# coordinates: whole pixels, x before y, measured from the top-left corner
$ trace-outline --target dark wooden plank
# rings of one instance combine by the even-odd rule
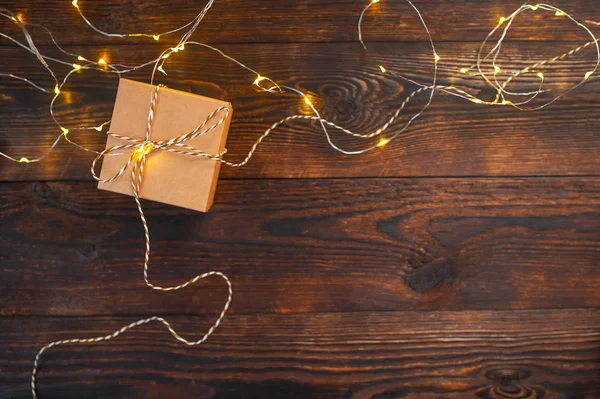
[[[202,348],[189,348],[179,344],[158,325],[145,326],[118,339],[93,346],[66,346],[53,348],[43,356],[38,380],[41,398],[162,398],[166,397],[225,398],[401,398],[412,399],[435,398],[454,399],[473,398],[535,398],[594,399],[600,396],[598,354],[600,350],[600,310],[548,310],[536,311],[433,313],[408,312],[343,314],[230,316]],[[0,384],[3,388],[3,398],[29,398],[29,376],[32,360],[40,347],[52,340],[108,334],[136,318],[83,318],[0,318],[0,345],[4,348],[1,363]],[[173,324],[183,333],[197,336],[211,322],[203,317],[173,317]]]
[[[594,115],[600,100],[598,83],[589,83],[543,111],[526,113],[503,107],[484,107],[442,93],[437,96],[432,107],[397,140],[386,147],[362,156],[344,156],[329,147],[322,132],[316,126],[301,121],[282,128],[266,140],[248,166],[240,169],[223,168],[222,178],[461,176],[593,175],[600,171],[600,123]],[[385,122],[412,88],[380,72],[377,65],[382,62],[389,68],[423,81],[429,81],[432,66],[430,50],[425,42],[375,45],[370,58],[355,44],[249,45],[227,45],[224,49],[269,77],[311,93],[323,116],[362,133],[372,132]],[[308,112],[307,107],[297,96],[257,93],[251,85],[254,77],[205,52],[190,49],[186,55],[175,57],[168,65],[169,76],[163,82],[169,86],[231,101],[235,110],[228,145],[230,159],[241,160],[255,139],[273,122],[292,114]],[[49,145],[59,132],[49,117],[47,107],[48,98],[15,81],[3,80],[2,107],[0,111],[0,147],[12,154],[33,157]],[[73,86],[65,87],[64,102],[57,107],[57,117],[68,127],[96,125],[110,118],[117,84],[116,77],[89,72],[73,79]],[[64,143],[47,161],[38,165],[13,164],[0,158],[0,180],[91,179],[89,172],[92,156]],[[442,55],[441,82],[465,85],[477,95],[489,94],[479,79],[464,76],[457,71],[474,60],[477,43],[440,45],[438,51]],[[571,48],[571,43],[507,45],[508,69],[522,67],[525,59],[538,60]],[[52,87],[51,81],[31,57],[24,59],[21,51],[10,48],[1,48],[0,68],[8,68]],[[571,59],[561,68],[547,73],[548,82],[560,83],[555,89],[564,91],[564,84],[575,84],[591,67],[592,52],[585,52],[582,58]],[[154,48],[121,46],[107,54],[102,47],[86,49],[84,53],[87,57],[104,56],[131,63],[149,59],[154,55]],[[72,133],[73,138],[95,149],[104,149],[104,135],[93,130],[89,133]],[[406,115],[412,115],[425,101],[425,95],[408,107]],[[360,144],[334,133],[335,140],[349,146]],[[131,76],[136,79],[148,80],[146,71]],[[23,59],[25,64],[15,70],[14,59]],[[399,131],[401,122],[390,129],[391,134]],[[284,51],[290,58],[281,59]]]
[[[308,42],[356,41],[358,16],[369,0],[341,0],[327,1],[311,0],[289,1],[264,0],[258,3],[251,0],[217,0],[202,23],[195,37],[205,42],[220,43]],[[205,1],[191,3],[185,0],[156,1],[138,0],[125,3],[113,0],[80,0],[80,7],[99,28],[112,33],[135,32],[156,33],[171,30],[192,20],[204,6]],[[458,0],[423,0],[414,2],[420,9],[436,41],[460,41],[483,40],[501,16],[507,16],[524,3],[520,0],[483,0],[476,3]],[[22,14],[25,21],[41,24],[51,28],[61,44],[147,43],[153,39],[120,38],[112,39],[97,34],[87,27],[68,0],[6,0],[2,6]],[[366,14],[364,26],[367,39],[373,41],[419,41],[428,39],[413,9],[404,1],[382,1]],[[524,15],[522,20],[516,22],[508,38],[512,40],[589,40],[584,31],[565,18],[539,13]],[[581,20],[598,19],[595,0],[553,0],[551,4],[562,8]],[[40,33],[39,43],[52,44],[46,35]],[[163,37],[165,43],[176,41],[180,36]],[[9,27],[9,21],[2,20],[2,26]]]
[[[164,285],[180,283],[212,268],[225,272],[235,284],[233,313],[287,313],[388,310],[436,310],[589,307],[600,307],[598,260],[600,256],[600,178],[472,179],[232,180],[219,182],[214,209],[204,214],[153,203],[145,203],[152,239],[151,280]],[[0,298],[2,315],[109,315],[140,314],[152,309],[160,313],[219,312],[226,297],[225,284],[217,277],[177,293],[158,293],[144,286],[142,275],[143,239],[141,224],[132,198],[97,190],[92,183],[0,184]]]

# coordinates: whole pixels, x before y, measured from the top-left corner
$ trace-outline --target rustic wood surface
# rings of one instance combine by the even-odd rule
[[[216,264],[234,280],[238,300],[233,303],[233,313],[280,313],[356,311],[493,309],[583,307],[600,307],[598,261],[600,257],[600,178],[467,179],[224,180],[219,183],[217,201],[208,215],[149,202],[146,209],[152,236],[151,280],[167,285],[188,279]],[[149,308],[162,314],[177,313],[218,312],[227,292],[219,277],[177,293],[148,292],[142,279],[143,236],[137,209],[130,197],[97,190],[94,183],[5,183],[0,186],[3,265],[0,287],[4,295],[1,315],[82,315],[143,314]]]
[[[196,398],[347,398],[399,398],[414,399],[437,398],[459,399],[466,398],[504,399],[521,398],[596,398],[600,396],[597,348],[600,343],[600,316],[598,310],[530,310],[525,311],[401,312],[378,312],[277,315],[234,315],[226,319],[220,331],[201,348],[188,348],[177,343],[158,325],[148,325],[117,340],[89,347],[57,347],[46,355],[39,381],[46,397],[69,398],[173,397]],[[30,361],[23,353],[33,353],[48,340],[48,331],[53,331],[53,338],[107,334],[136,319],[128,317],[39,318],[0,318],[3,370],[0,381],[9,397],[26,399]],[[182,332],[198,336],[198,329],[208,327],[212,321],[204,317],[185,316],[169,318]]]
[[[264,143],[248,165],[240,169],[222,168],[222,178],[458,176],[523,176],[594,175],[599,169],[600,123],[595,116],[595,109],[600,103],[600,84],[590,84],[582,87],[551,107],[535,112],[520,112],[512,108],[479,106],[445,94],[436,94],[432,107],[405,132],[382,151],[375,151],[360,157],[343,156],[329,147],[323,133],[313,124],[301,121],[277,130]],[[226,45],[222,49],[283,84],[300,87],[310,93],[313,101],[325,117],[361,132],[374,132],[392,114],[414,87],[380,73],[378,64],[428,83],[432,72],[432,54],[428,43],[379,43],[371,46],[373,57],[368,57],[357,43],[310,44]],[[204,59],[189,55],[173,56],[166,68],[170,76],[160,81],[171,87],[231,101],[235,112],[228,141],[229,159],[242,160],[256,138],[272,123],[290,115],[308,113],[310,109],[296,96],[258,93],[250,86],[255,77],[205,51],[190,48],[188,52]],[[6,81],[7,86],[0,99],[6,112],[0,114],[0,124],[5,132],[0,140],[9,153],[35,157],[60,133],[47,111],[48,96],[31,89],[16,81]],[[115,76],[90,71],[63,88],[68,94],[56,108],[57,118],[68,128],[98,124],[110,119],[118,81]],[[63,143],[46,164],[30,165],[7,164],[0,171],[0,180],[20,180],[91,179],[89,167],[94,155]],[[459,69],[475,61],[479,43],[438,43],[437,50],[445,59],[440,65],[440,82],[465,85],[475,94],[485,96],[489,89],[478,79],[460,74]],[[542,59],[573,48],[575,43],[529,43],[505,46],[507,55],[506,68],[524,66],[523,59]],[[90,58],[107,54],[113,59],[143,61],[157,56],[156,46],[130,46],[82,48],[81,52]],[[593,65],[593,51],[585,51],[580,59],[569,59],[563,66],[547,71],[548,82],[578,82]],[[1,47],[0,66],[14,72],[24,70],[37,81],[53,84],[31,56],[18,68],[13,60],[23,56],[23,50]],[[72,138],[92,148],[103,149],[106,140],[103,134],[93,130],[83,133],[71,133]],[[346,135],[334,134],[334,139],[352,149],[365,141],[349,140]],[[407,109],[408,116],[423,106],[426,96],[420,96]],[[150,79],[149,71],[145,70],[130,76],[142,80]],[[404,126],[405,116],[389,130],[392,135]],[[285,52],[290,58],[280,59]]]
[[[249,0],[224,0],[216,2],[198,32],[197,39],[211,43],[326,42],[355,42],[358,16],[368,1],[346,0],[257,1]],[[79,0],[80,8],[93,23],[106,32],[142,32],[146,33],[165,32],[187,23],[197,15],[205,3],[191,3],[187,0],[151,1],[134,0],[124,4],[117,0]],[[525,2],[521,0],[480,0],[472,1],[422,0],[415,3],[423,13],[436,41],[459,41],[482,40],[502,15],[506,17]],[[134,39],[112,38],[91,34],[69,1],[55,0],[5,0],[2,6],[23,14],[25,20],[51,27],[60,43],[68,44],[129,43],[146,43],[153,40],[146,38]],[[366,40],[377,41],[421,41],[427,38],[413,9],[403,1],[385,2],[372,8],[365,18]],[[584,31],[573,24],[550,13],[546,19],[537,14],[523,15],[523,19],[532,18],[538,21],[538,25],[524,24],[511,30],[511,40],[590,40]],[[596,0],[557,0],[549,3],[576,15],[581,20],[598,20]],[[178,42],[176,35],[162,37],[166,43]],[[40,43],[50,44],[50,39],[41,37]]]
[[[93,346],[55,347],[43,356],[39,379],[40,398],[209,398],[600,399],[600,123],[595,116],[600,100],[600,83],[590,82],[544,111],[526,113],[507,108],[479,106],[439,93],[430,109],[398,140],[365,156],[348,157],[332,151],[316,126],[302,122],[285,126],[266,141],[246,169],[222,169],[214,207],[207,215],[145,201],[152,242],[150,280],[171,285],[215,267],[232,278],[235,292],[231,311],[214,335],[199,349],[178,344],[160,325],[147,325],[112,341]],[[142,277],[143,232],[132,198],[97,190],[89,174],[91,156],[63,143],[43,164],[0,163],[0,398],[30,398],[29,379],[34,356],[41,346],[57,339],[106,335],[133,321],[155,314],[167,316],[185,337],[200,337],[220,310],[227,293],[222,279],[208,279],[177,293],[158,293],[145,287]],[[382,1],[366,15],[368,54],[356,42],[356,21],[365,0],[281,1],[218,0],[194,38],[211,43],[279,82],[305,90],[325,117],[361,132],[370,132],[380,126],[414,87],[379,72],[378,64],[426,83],[431,80],[432,52],[417,18],[407,3]],[[191,48],[169,60],[162,82],[174,88],[228,100],[235,109],[228,145],[230,158],[242,158],[256,137],[270,124],[285,116],[309,112],[295,96],[257,93],[250,85],[255,78],[208,52]],[[458,84],[483,97],[491,93],[481,81],[457,72],[474,61],[479,43],[495,23],[523,3],[519,1],[416,0],[429,26],[440,55],[440,82]],[[7,0],[1,6],[22,14],[25,21],[50,26],[58,41],[74,52],[132,64],[152,58],[176,38],[115,40],[92,34],[67,0]],[[59,134],[47,111],[48,98],[18,81],[0,79],[0,149],[13,155],[35,157]],[[202,6],[185,0],[79,1],[80,7],[101,28],[108,31],[164,31],[191,20]],[[501,65],[507,71],[566,51],[590,39],[581,29],[559,17],[534,15],[510,34]],[[117,78],[94,72],[74,76],[55,112],[67,127],[96,124],[111,118]],[[5,40],[0,40],[0,71],[18,73],[46,86],[53,84],[34,58]],[[589,51],[544,71],[552,88],[559,91],[593,68],[594,52]],[[581,20],[599,19],[595,0],[552,1]],[[106,138],[96,131],[72,135],[77,140],[99,150]],[[42,50],[50,50],[49,40],[36,30]],[[150,72],[144,69],[130,77],[147,81]],[[343,145],[356,146],[358,142],[335,136]],[[424,96],[408,108],[410,112],[423,104]],[[0,31],[15,29],[2,19]],[[519,85],[535,85],[535,79],[525,78]]]

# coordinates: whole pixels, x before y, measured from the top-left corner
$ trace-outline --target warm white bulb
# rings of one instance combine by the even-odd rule
[[[260,82],[266,79],[266,78],[259,75],[258,75],[254,82],[252,83],[255,85],[259,85]]]
[[[382,148],[390,142],[390,139],[385,138],[381,138],[378,142],[377,145],[378,147]]]

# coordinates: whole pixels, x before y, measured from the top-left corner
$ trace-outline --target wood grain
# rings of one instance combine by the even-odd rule
[[[232,180],[219,182],[214,208],[206,214],[145,202],[153,249],[150,266],[150,280],[171,286],[213,268],[225,273],[234,281],[233,313],[296,313],[360,311],[600,307],[598,264],[600,256],[600,178],[481,179]],[[219,312],[226,297],[226,287],[217,277],[181,292],[164,294],[146,288],[142,278],[143,234],[137,210],[131,197],[96,190],[94,183],[7,183],[0,185],[0,219],[0,293],[1,315],[104,315],[145,314],[149,308],[163,314],[175,313]]]
[[[359,14],[370,0],[339,0],[327,1],[313,0],[287,1],[217,0],[193,38],[212,43],[323,42],[341,42],[356,41],[356,30]],[[113,33],[150,33],[165,32],[188,23],[200,12],[206,1],[190,3],[186,0],[155,1],[137,0],[125,3],[114,0],[80,0],[80,7],[88,18],[102,30]],[[438,41],[460,41],[483,40],[501,16],[507,16],[524,3],[520,0],[484,0],[473,3],[457,0],[420,0],[413,2],[421,11],[434,39]],[[26,22],[41,24],[51,28],[60,44],[98,44],[149,43],[152,38],[108,38],[95,33],[87,27],[68,0],[6,0],[2,6],[22,15]],[[367,13],[363,27],[366,39],[372,41],[421,41],[428,39],[413,9],[404,1],[382,1]],[[524,14],[511,30],[508,40],[590,40],[584,31],[565,18],[557,17],[552,12]],[[553,0],[551,4],[562,8],[580,20],[598,20],[595,0]],[[176,34],[162,37],[161,43],[174,43],[182,36]],[[49,39],[41,30],[38,34],[40,44],[51,44]],[[3,19],[0,23],[8,27],[11,22]]]
[[[592,81],[543,111],[520,112],[511,108],[479,106],[445,94],[436,95],[432,107],[393,143],[363,156],[345,156],[330,148],[318,126],[305,122],[288,124],[269,137],[246,167],[240,169],[222,168],[222,178],[474,176],[596,175],[600,169],[600,124],[594,114],[600,98],[599,85]],[[432,70],[431,51],[427,43],[376,44],[368,57],[357,44],[233,45],[222,46],[224,50],[280,82],[307,91],[323,116],[361,133],[371,133],[383,124],[413,87],[380,72],[377,65],[383,62],[389,70],[407,74],[412,78],[429,83]],[[257,93],[251,86],[254,77],[204,51],[190,49],[186,55],[176,57],[166,66],[169,76],[163,82],[171,87],[230,101],[235,109],[228,141],[229,159],[242,160],[254,141],[271,123],[289,115],[310,112],[298,96]],[[0,114],[0,147],[11,154],[33,158],[47,148],[59,133],[47,111],[48,98],[15,81],[4,80]],[[105,137],[101,132],[76,133],[74,127],[98,125],[111,117],[117,82],[116,77],[89,71],[73,79],[56,111],[58,119],[72,130],[71,138],[95,149],[104,149]],[[89,169],[93,156],[63,142],[45,163],[25,165],[0,160],[0,179],[5,181],[24,180],[91,179]],[[481,80],[458,73],[459,69],[473,61],[478,47],[476,43],[438,45],[437,50],[442,56],[440,82],[465,86],[473,93],[484,97],[491,95]],[[523,67],[525,59],[538,60],[572,48],[572,43],[520,44],[506,46],[506,62],[500,64],[507,70]],[[576,84],[592,66],[593,52],[586,52],[579,58],[569,59],[561,68],[545,71],[550,86],[560,92],[569,84]],[[109,51],[103,47],[88,48],[82,53],[91,58],[102,56],[129,63],[141,62],[156,56],[154,46],[120,47]],[[13,60],[24,55],[14,48],[0,48],[0,68],[23,74],[52,88],[52,83],[32,58],[17,68]],[[390,134],[398,133],[408,118],[424,105],[427,96],[422,96],[406,109],[406,116],[389,130]],[[350,150],[366,144],[335,133],[334,140]],[[518,85],[522,88],[532,86],[537,78],[528,77]],[[146,81],[149,77],[147,71],[130,77]]]
[[[93,346],[67,346],[53,348],[43,356],[38,382],[41,395],[45,398],[273,398],[354,398],[453,399],[474,398],[497,399],[515,398],[574,399],[594,399],[600,395],[598,352],[600,348],[600,314],[598,310],[547,310],[543,311],[346,313],[342,314],[229,316],[211,339],[200,348],[189,348],[177,343],[159,325],[145,326],[118,339]],[[6,353],[1,365],[0,384],[4,387],[2,397],[29,398],[28,386],[31,361],[40,347],[52,340],[108,334],[137,318],[132,317],[88,318],[0,318],[0,344]],[[172,323],[183,333],[196,336],[211,322],[204,317],[172,317]]]
[[[346,157],[329,148],[322,133],[310,123],[290,124],[267,139],[248,166],[239,170],[223,168],[214,207],[207,215],[144,201],[152,238],[151,281],[177,284],[212,268],[226,273],[234,283],[234,303],[223,324],[202,348],[180,346],[160,325],[149,325],[102,345],[57,347],[43,356],[39,379],[40,398],[157,398],[594,399],[600,398],[600,158],[599,85],[594,79],[544,111],[527,113],[506,108],[479,106],[439,93],[428,111],[388,146],[363,156]],[[105,335],[139,318],[164,314],[185,337],[198,337],[211,325],[227,295],[221,279],[209,279],[178,293],[157,293],[144,286],[142,275],[143,234],[132,198],[97,190],[88,173],[93,156],[63,143],[44,163],[24,165],[0,160],[0,398],[30,398],[29,381],[33,359],[40,347],[56,339]],[[367,13],[364,27],[369,53],[356,42],[357,16],[369,0],[295,1],[218,0],[192,39],[212,43],[277,82],[305,90],[324,117],[364,134],[379,128],[415,87],[379,70],[379,65],[421,82],[431,82],[432,51],[415,13],[405,1],[381,1]],[[256,78],[205,51],[190,47],[170,59],[160,81],[171,87],[233,102],[235,112],[228,145],[230,159],[240,159],[267,126],[285,116],[310,112],[297,96],[257,93],[250,84]],[[486,99],[494,93],[479,80],[458,71],[474,62],[479,43],[497,22],[522,4],[522,0],[417,0],[441,57],[438,83],[458,85]],[[2,5],[22,15],[45,54],[57,55],[48,37],[31,23],[47,24],[66,49],[93,59],[135,64],[154,58],[178,37],[111,39],[91,33],[67,0],[7,0]],[[41,153],[59,133],[48,113],[49,98],[12,79],[0,78],[0,151],[32,158]],[[99,28],[109,31],[165,31],[191,20],[204,5],[183,0],[79,0],[82,9]],[[567,51],[590,38],[565,17],[526,14],[509,33],[500,64],[503,74]],[[94,149],[105,148],[102,133],[77,133],[75,127],[101,124],[111,116],[117,84],[116,77],[96,72],[78,73],[64,90],[55,113],[74,139]],[[31,55],[0,38],[0,71],[23,75],[50,89],[54,83]],[[542,71],[555,95],[577,82],[594,66],[594,52],[589,50]],[[552,4],[571,12],[581,21],[599,19],[595,0],[552,0]],[[512,87],[534,89],[538,82],[534,73]],[[427,100],[421,95],[408,108],[404,121]],[[17,33],[15,25],[2,17],[0,32]],[[360,144],[335,134],[334,139],[349,149]],[[128,76],[148,82],[149,70]],[[56,67],[59,78],[69,70]]]

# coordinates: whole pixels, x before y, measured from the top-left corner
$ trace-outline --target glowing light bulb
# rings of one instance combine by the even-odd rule
[[[585,80],[589,79],[589,77],[591,77],[594,73],[594,71],[590,71],[586,73],[585,76]]]
[[[307,96],[304,96],[304,100],[307,105],[312,106],[312,102],[310,100]]]
[[[180,44],[182,45],[178,46],[178,50],[181,51],[183,51],[185,48],[185,44]]]
[[[101,57],[98,61],[98,64],[104,66],[107,64],[105,60],[102,58]]]
[[[494,67],[494,73],[497,74],[501,72],[501,68],[496,65]]]
[[[391,140],[386,138],[382,138],[378,141],[377,146],[381,148],[382,148],[386,146],[390,141]]]
[[[440,58],[440,56],[436,53],[434,51],[434,58],[436,63],[439,62]]]
[[[152,36],[154,40],[158,41],[160,39],[160,35],[154,35]]]
[[[539,5],[531,6],[530,4],[529,8],[534,11],[536,11],[538,9]]]
[[[15,17],[11,17],[11,20],[15,22],[18,22],[16,18]]]
[[[510,100],[504,99],[502,101],[503,106],[504,105],[511,105],[513,104]]]
[[[555,13],[555,16],[564,16],[565,14],[565,13],[559,10],[558,9]]]
[[[30,163],[30,160],[28,158],[24,157],[23,157],[18,161],[21,163]]]
[[[72,5],[76,8],[80,7],[78,5],[78,0],[73,0],[72,3]]]
[[[536,75],[542,80],[544,80],[544,74],[541,72],[540,72]]]
[[[499,21],[499,25],[502,25],[506,20],[506,18],[504,17],[500,17]]]
[[[385,67],[381,65],[379,67],[382,73],[386,73],[387,71]]]
[[[61,128],[61,129],[63,133],[64,136],[67,137],[65,136],[69,133],[69,129],[62,127]]]
[[[167,75],[167,74],[162,65],[157,68],[158,70],[159,71],[166,75]]]
[[[87,61],[87,59],[81,56],[79,56],[76,58],[80,61]]]
[[[371,3],[374,4],[379,2],[381,0],[372,0]]]
[[[472,100],[472,102],[478,104],[482,104],[483,102],[483,101],[477,98],[476,98]]]
[[[92,128],[100,132],[103,130],[103,125],[102,125]]]
[[[57,95],[60,94],[60,90],[58,85],[56,85],[54,89],[54,93]]]
[[[72,64],[73,68],[76,70],[80,70],[82,68],[81,65],[76,64]]]
[[[259,84],[261,81],[266,79],[266,78],[259,75],[258,75],[254,82],[252,83],[255,85],[259,85]]]
[[[466,67],[461,69],[460,68],[460,72],[464,74],[465,74],[471,69]]]

